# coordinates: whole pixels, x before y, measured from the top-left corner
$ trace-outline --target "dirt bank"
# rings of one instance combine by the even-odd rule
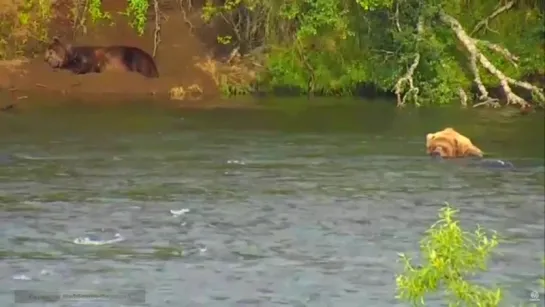
[[[55,71],[45,63],[42,54],[37,54],[35,58],[26,58],[0,62],[0,88],[2,100],[0,106],[30,98],[48,97],[50,100],[63,97],[78,100],[105,102],[123,99],[150,99],[169,100],[172,94],[180,96],[180,91],[171,92],[173,88],[183,88],[185,93],[183,100],[191,105],[212,100],[219,95],[218,87],[212,75],[200,68],[198,64],[208,61],[214,52],[208,43],[216,40],[217,33],[208,30],[208,36],[202,31],[197,35],[195,30],[187,25],[187,16],[182,15],[180,7],[162,7],[164,17],[162,22],[161,39],[156,59],[160,75],[159,79],[149,79],[133,73],[112,73],[77,75],[64,71]],[[64,40],[75,44],[98,45],[108,45],[117,44],[137,46],[151,53],[153,48],[154,19],[150,15],[145,34],[141,37],[129,26],[127,17],[118,13],[125,10],[126,1],[105,1],[103,3],[104,10],[112,15],[114,25],[102,24],[89,27],[87,33],[73,37],[73,29],[71,21],[67,18],[57,17],[51,25],[50,36],[57,35]],[[58,17],[68,9],[57,2]],[[198,23],[198,12],[194,12],[192,28]],[[173,103],[179,104],[181,100],[173,100]]]

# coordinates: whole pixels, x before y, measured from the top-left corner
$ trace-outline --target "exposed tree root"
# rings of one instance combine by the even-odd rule
[[[529,104],[525,100],[513,92],[511,85],[520,87],[532,92],[541,103],[545,102],[545,96],[541,89],[527,82],[518,81],[505,75],[505,74],[490,62],[490,60],[480,52],[477,45],[480,43],[505,56],[510,60],[517,59],[506,49],[497,45],[470,37],[457,19],[441,11],[440,19],[453,30],[458,39],[465,47],[469,53],[471,70],[474,76],[474,81],[478,88],[480,95],[479,100],[482,102],[473,107],[485,104],[495,106],[499,106],[497,99],[491,98],[481,80],[477,65],[477,62],[490,73],[499,79],[501,87],[506,95],[507,104],[518,104],[522,108],[526,108]]]
[[[413,77],[414,73],[420,62],[420,54],[417,52],[413,61],[411,65],[406,72],[402,77],[398,79],[394,88],[397,99],[397,106],[402,107],[404,106],[409,95],[412,95],[415,104],[419,106],[418,100],[419,88],[414,86],[414,82]],[[417,41],[420,41],[422,35],[424,30],[423,20],[421,17],[418,22],[417,29]],[[402,96],[402,93],[405,89],[405,83],[407,83],[409,88]]]

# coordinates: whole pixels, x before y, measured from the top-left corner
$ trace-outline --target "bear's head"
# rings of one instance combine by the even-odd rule
[[[60,68],[65,66],[73,60],[73,55],[72,48],[70,44],[64,44],[58,37],[54,37],[51,44],[47,48],[45,52],[44,59],[52,68]]]
[[[426,150],[427,154],[444,158],[454,158],[474,156],[478,157],[482,157],[483,155],[482,151],[474,145],[472,143],[470,139],[462,135],[450,127],[438,132],[426,134]]]

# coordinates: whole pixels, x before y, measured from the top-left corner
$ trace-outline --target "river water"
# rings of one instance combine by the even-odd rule
[[[47,297],[54,301],[47,306],[352,306],[404,306],[395,299],[395,276],[403,270],[397,254],[403,252],[418,259],[418,243],[424,232],[437,218],[438,211],[447,201],[460,210],[461,225],[472,231],[477,225],[496,230],[506,240],[497,248],[486,272],[475,279],[488,285],[500,284],[505,290],[507,304],[529,303],[531,290],[539,289],[538,280],[543,275],[544,237],[544,114],[533,114],[523,117],[510,110],[398,109],[379,104],[325,106],[309,108],[288,101],[279,108],[264,110],[175,110],[149,106],[37,108],[0,116],[0,230],[2,237],[0,248],[0,306],[43,306]],[[519,168],[515,171],[502,171],[434,162],[424,155],[425,134],[451,125],[471,137],[490,156],[512,161]],[[431,306],[442,305],[434,295],[426,302]]]

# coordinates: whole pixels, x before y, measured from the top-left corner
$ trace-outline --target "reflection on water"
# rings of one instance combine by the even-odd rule
[[[0,230],[2,234],[0,274],[4,286],[0,293],[1,306],[13,306],[13,290],[39,289],[48,293],[90,291],[108,296],[105,301],[92,300],[88,306],[120,306],[132,292],[145,292],[148,306],[396,306],[394,277],[402,267],[396,262],[398,251],[416,255],[423,231],[436,219],[437,211],[446,200],[460,208],[463,225],[472,228],[477,224],[497,230],[507,240],[498,249],[488,271],[480,277],[484,282],[504,284],[511,303],[527,303],[530,289],[537,289],[544,249],[544,125],[542,113],[519,118],[516,112],[436,109],[398,110],[380,105],[304,108],[301,104],[285,102],[290,108],[265,110],[167,110],[149,107],[36,109],[13,115],[4,115],[0,121],[0,147],[10,160],[0,166]],[[423,155],[424,135],[448,126],[456,127],[492,156],[512,161],[519,169],[509,172],[432,162]],[[429,306],[437,306],[438,300],[430,300]]]

